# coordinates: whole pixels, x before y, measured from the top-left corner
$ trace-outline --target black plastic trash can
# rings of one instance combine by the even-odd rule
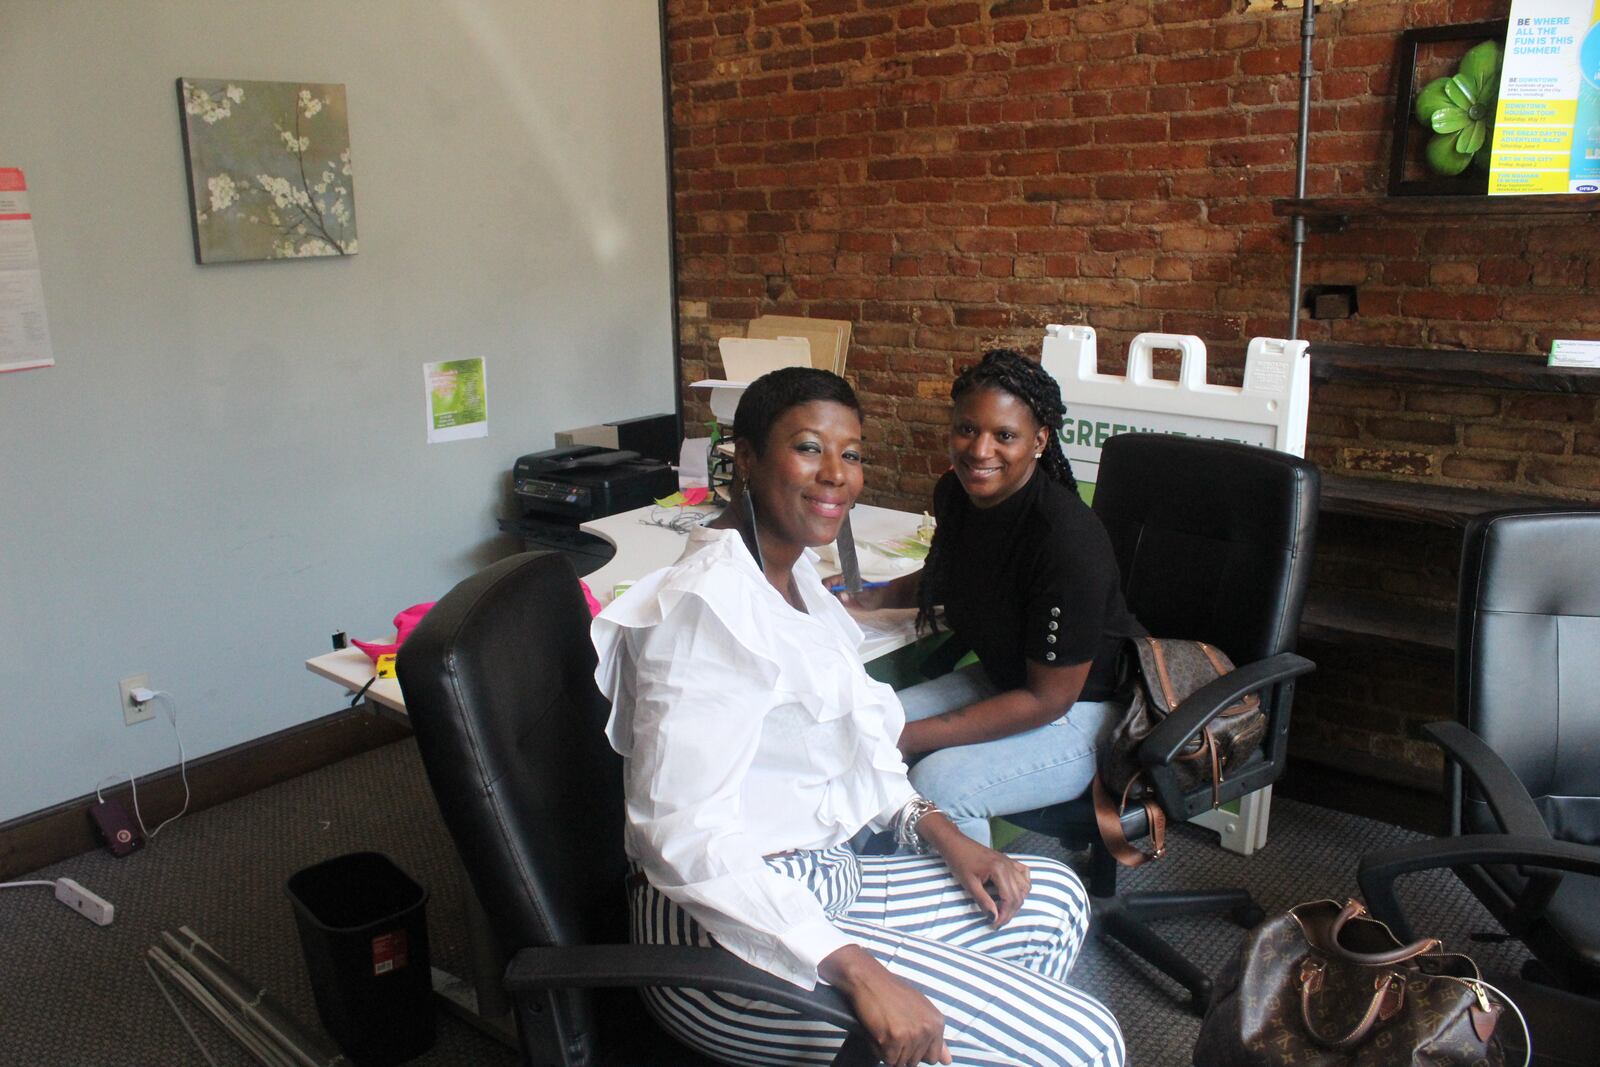
[[[428,892],[382,853],[362,852],[334,857],[291,875],[285,889],[291,901],[317,1007],[323,1025],[356,1067],[388,1067],[408,1060],[431,1048],[436,1037],[425,908]]]

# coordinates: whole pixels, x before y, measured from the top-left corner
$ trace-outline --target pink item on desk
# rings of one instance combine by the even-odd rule
[[[366,642],[358,639],[351,639],[351,643],[361,650],[376,663],[380,656],[396,653],[407,637],[435,602],[427,602],[414,605],[403,610],[394,617],[393,621],[396,631],[395,637],[391,643]]]
[[[592,593],[587,583],[580,579],[580,586],[586,600],[591,617],[596,616],[603,610],[603,606]]]

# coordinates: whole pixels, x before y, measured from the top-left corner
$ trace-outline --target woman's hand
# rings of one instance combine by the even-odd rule
[[[942,813],[935,811],[924,816],[917,824],[918,835],[931,843],[942,855],[956,880],[964,886],[980,908],[993,917],[993,927],[1000,928],[1017,913],[1031,888],[1031,876],[1026,866],[1011,857],[968,838]]]
[[[869,583],[855,594],[841,590],[842,578],[839,574],[822,578],[824,588],[835,594],[843,605],[853,613],[874,611],[887,608],[907,608],[916,606],[917,589],[920,582],[920,572],[914,572],[883,583]]]
[[[883,1063],[893,1067],[911,1067],[916,1064],[952,1064],[952,1058],[943,1038],[944,1020],[938,1009],[918,990],[892,974],[860,945],[847,945],[824,958],[819,966],[821,976],[847,996]]]
[[[822,577],[823,587],[831,593],[852,613],[874,611],[891,605],[884,602],[890,597],[888,583],[867,583],[859,592],[851,593],[844,589],[842,575],[834,574]]]

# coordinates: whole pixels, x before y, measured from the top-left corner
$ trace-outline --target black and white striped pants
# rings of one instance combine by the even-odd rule
[[[1084,887],[1069,867],[1043,857],[1017,856],[1030,870],[1033,887],[1018,914],[997,931],[938,856],[858,856],[845,844],[827,850],[784,854],[767,859],[768,865],[808,886],[837,927],[870,952],[892,973],[919,989],[945,1015],[945,1040],[957,1067],[1122,1067],[1125,1051],[1118,1025],[1107,1008],[1064,982],[1088,929],[1089,907]],[[661,1025],[687,1044],[723,1062],[758,1067],[829,1062],[843,1040],[842,1031],[769,1004],[714,992],[678,989],[645,990],[645,1001]],[[688,914],[641,878],[632,891],[634,942],[709,945],[713,940]]]

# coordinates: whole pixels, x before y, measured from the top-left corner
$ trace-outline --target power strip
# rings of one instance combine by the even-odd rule
[[[56,899],[98,925],[105,926],[112,923],[114,916],[114,908],[112,904],[69,878],[60,878],[55,881],[55,895]]]

